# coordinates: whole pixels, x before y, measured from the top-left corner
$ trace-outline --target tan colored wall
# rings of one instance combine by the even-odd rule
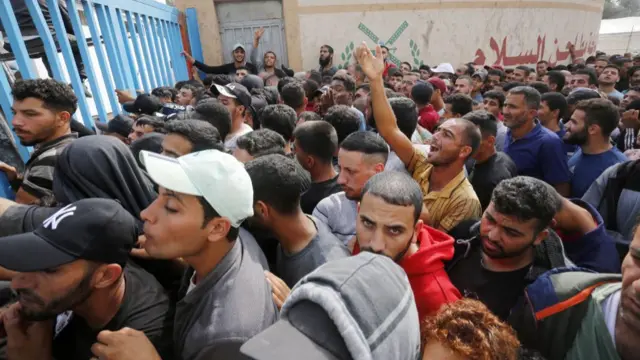
[[[197,12],[201,42],[203,52],[204,62],[208,64],[222,64],[222,57],[221,50],[222,48],[218,20],[213,0],[175,0],[175,6],[182,11],[188,8],[195,8]]]

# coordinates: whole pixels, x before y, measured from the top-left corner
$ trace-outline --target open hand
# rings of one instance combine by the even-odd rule
[[[257,40],[261,39],[261,38],[264,34],[265,31],[264,27],[261,27],[261,28],[255,31],[254,35],[254,39]]]
[[[274,302],[278,308],[280,310],[289,295],[291,291],[285,282],[281,279],[269,271],[265,271],[266,279],[272,288],[272,297]]]
[[[364,42],[355,50],[355,56],[363,71],[370,81],[373,80],[381,79],[384,72],[385,65],[384,64],[384,60],[382,56],[382,51],[380,45],[376,45],[376,54],[380,55],[376,58],[367,46],[366,42]]]
[[[183,56],[187,59],[186,60],[192,64],[195,64],[195,59],[191,56],[192,55],[186,52],[187,51],[182,51],[181,54]]]

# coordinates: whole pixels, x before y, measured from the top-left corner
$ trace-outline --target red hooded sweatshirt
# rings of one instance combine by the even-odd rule
[[[424,225],[418,234],[417,241],[419,249],[416,253],[408,257],[405,256],[399,264],[405,271],[414,294],[420,321],[426,317],[435,314],[440,308],[444,304],[453,302],[461,298],[459,291],[451,282],[444,268],[444,261],[452,260],[454,253],[454,239],[445,233]],[[359,253],[359,247],[356,242],[353,253],[355,255]]]

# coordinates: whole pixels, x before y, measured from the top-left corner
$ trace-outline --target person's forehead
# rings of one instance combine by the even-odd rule
[[[522,231],[535,226],[536,219],[530,219],[526,221],[519,219],[515,216],[498,212],[494,206],[491,202],[489,206],[486,210],[485,213],[489,214],[500,226],[514,228]]]
[[[576,120],[580,120],[584,119],[585,115],[586,115],[584,111],[584,110],[579,109],[575,109],[572,114],[571,117],[571,118]]]
[[[455,134],[459,133],[461,129],[462,125],[458,123],[459,122],[455,119],[450,119],[442,123],[439,127],[439,129],[443,130],[447,130]]]
[[[520,94],[508,93],[506,98],[506,102],[512,103],[516,102],[517,103],[524,102],[524,98],[525,99],[523,94]]]
[[[640,97],[640,92],[632,90],[631,90],[626,94],[630,97]]]
[[[487,103],[491,105],[495,105],[500,103],[499,102],[497,99],[491,98],[485,98],[485,103]]]
[[[364,154],[360,152],[356,151],[352,151],[346,150],[341,148],[338,153],[338,161],[340,165],[347,166],[360,166],[364,164]]]
[[[573,75],[572,76],[572,80],[577,80],[584,81],[588,80],[588,78],[589,76],[585,74],[575,74]]]
[[[182,203],[187,205],[189,201],[197,200],[196,196],[178,192],[159,186],[159,193],[166,196],[177,199],[178,200]]]
[[[340,86],[344,87],[344,82],[341,80],[339,80],[335,79],[337,80],[332,80],[330,87],[340,87]]]
[[[460,78],[456,80],[456,85],[459,84],[468,84],[466,85],[470,84],[470,83],[469,79],[465,78]]]
[[[27,98],[20,100],[14,98],[13,103],[14,104],[14,108],[27,109],[46,109],[44,106],[44,102],[43,100],[32,97],[27,97]]]
[[[239,47],[235,49],[234,52],[240,52],[244,53],[245,52],[244,49],[243,49]]]
[[[415,209],[413,205],[405,206],[392,204],[384,200],[382,197],[374,195],[370,193],[366,193],[363,197],[360,203],[360,210],[359,214],[368,217],[379,225],[383,225],[394,226],[403,225],[407,227],[412,227],[414,223],[414,213]]]

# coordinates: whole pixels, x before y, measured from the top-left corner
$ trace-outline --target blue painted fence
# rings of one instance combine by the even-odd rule
[[[123,112],[116,96],[115,89],[129,90],[133,95],[137,89],[148,93],[157,86],[172,85],[177,81],[189,79],[187,65],[180,53],[183,49],[179,21],[179,11],[175,8],[151,0],[46,0],[55,30],[55,38],[50,32],[37,0],[24,0],[41,38],[50,64],[53,77],[64,82],[70,82],[79,100],[78,112],[73,117],[93,129],[93,114],[106,123],[109,112],[115,115]],[[9,0],[0,0],[0,20],[5,30],[21,75],[28,80],[39,76],[35,63],[30,57]],[[12,112],[11,81],[0,67],[0,109],[11,126]],[[84,95],[84,88],[74,60],[72,45],[77,46],[84,64],[88,82],[93,98],[88,100]],[[69,40],[58,5],[59,1],[65,4],[69,13],[76,40],[74,45]],[[26,161],[30,152],[16,141],[22,158]]]

